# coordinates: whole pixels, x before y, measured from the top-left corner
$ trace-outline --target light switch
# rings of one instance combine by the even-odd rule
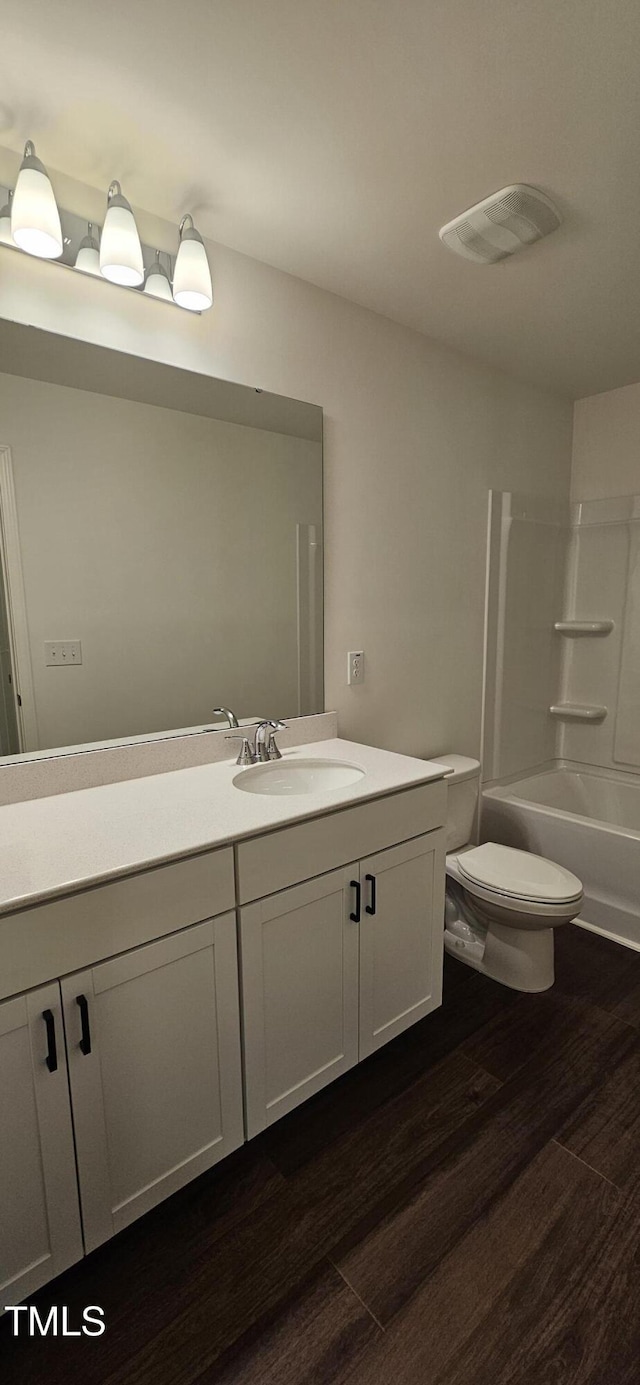
[[[64,641],[47,641],[44,646],[45,652],[45,665],[50,666],[69,666],[82,664],[82,649],[80,640],[68,640]]]

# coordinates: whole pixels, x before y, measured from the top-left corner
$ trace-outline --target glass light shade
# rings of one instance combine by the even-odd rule
[[[113,195],[110,187],[108,205],[100,245],[100,270],[103,276],[114,283],[130,287],[135,287],[141,284],[144,278],[144,268],[141,244],[134,216],[129,204],[120,191],[119,184],[115,183],[110,186],[119,190]]]
[[[78,251],[75,262],[75,268],[83,272],[99,276],[101,275],[100,260],[99,251],[97,246],[89,246],[81,245]]]
[[[11,231],[14,243],[23,250],[37,257],[53,259],[59,257],[63,250],[63,239],[60,218],[52,186],[44,167],[36,156],[33,145],[29,141],[25,147],[25,156],[18,175],[11,206]]]
[[[99,276],[101,272],[100,267],[100,258],[98,244],[92,233],[92,226],[90,222],[88,233],[80,243],[75,261],[75,268],[87,273]]]
[[[11,232],[11,207],[9,201],[0,211],[0,243],[15,246]]]
[[[200,312],[212,307],[213,295],[211,275],[205,248],[202,239],[194,227],[185,229],[181,236],[173,277],[173,298],[178,305],[188,310]]]
[[[147,273],[144,289],[145,294],[167,301],[173,302],[173,296],[168,273],[162,264],[157,259],[150,267]]]

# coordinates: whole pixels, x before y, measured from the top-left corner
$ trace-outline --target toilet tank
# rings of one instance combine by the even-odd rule
[[[452,771],[447,777],[446,781],[448,788],[446,834],[446,851],[450,852],[459,849],[472,841],[479,791],[480,764],[476,759],[449,753],[432,757],[439,763],[449,767]]]

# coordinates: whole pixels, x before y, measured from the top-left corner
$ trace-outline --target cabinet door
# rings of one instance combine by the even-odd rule
[[[82,1210],[87,1252],[229,1153],[243,1141],[242,1095],[235,915],[229,914],[170,936],[65,979],[62,984]]]
[[[60,993],[57,983],[0,1004],[0,1309],[17,1304],[83,1256]]]
[[[360,928],[360,1016],[359,1055],[361,1060],[441,1004],[444,913],[444,832],[435,831],[373,856],[361,863],[362,894],[363,904]]]
[[[356,912],[356,891],[350,882],[358,882],[358,868],[346,867],[241,908],[240,915],[247,1135],[251,1137],[349,1069],[358,1059],[358,923],[349,916]]]

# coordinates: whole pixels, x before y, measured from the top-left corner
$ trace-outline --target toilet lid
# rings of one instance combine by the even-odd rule
[[[575,899],[582,894],[582,882],[567,869],[545,858],[523,851],[492,843],[487,843],[458,855],[458,865],[462,875],[471,881],[500,893],[537,902],[562,902]]]

